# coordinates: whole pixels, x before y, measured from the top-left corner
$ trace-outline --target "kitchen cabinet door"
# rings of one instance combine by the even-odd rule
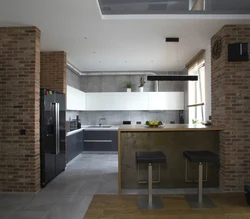
[[[71,161],[73,159],[77,156],[83,151],[84,145],[84,130],[83,130],[74,134],[67,136],[67,162]]]
[[[182,92],[149,92],[149,110],[184,110],[184,93]]]
[[[83,132],[85,131],[81,131],[77,133],[76,134],[76,154],[77,154],[76,156],[80,154],[83,150],[83,143],[84,145],[83,138]]]
[[[118,139],[118,131],[97,131],[87,130],[85,131],[84,146],[84,151],[117,151]]]
[[[118,151],[118,131],[112,131],[111,135],[112,137],[111,136],[112,140],[112,151]]]
[[[84,150],[85,151],[112,151],[112,143],[110,142],[85,142],[84,147],[85,145]]]
[[[76,136],[74,133],[73,135],[67,136],[67,162],[70,162],[76,155]]]
[[[66,96],[67,104],[67,110],[71,110],[84,111],[85,109],[86,96],[85,93],[79,90],[69,86],[67,86],[67,92]]]
[[[131,93],[127,92],[111,92],[109,93],[86,93],[86,110],[92,111],[111,110],[128,110],[126,111],[133,110],[148,110],[148,93],[132,92]]]

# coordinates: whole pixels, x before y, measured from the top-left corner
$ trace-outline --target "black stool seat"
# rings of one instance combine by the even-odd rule
[[[219,156],[214,153],[210,151],[184,151],[183,154],[183,156],[189,160],[191,162],[219,162]]]
[[[166,157],[164,153],[160,151],[153,151],[147,152],[141,151],[137,151],[136,154],[136,163],[166,163]]]

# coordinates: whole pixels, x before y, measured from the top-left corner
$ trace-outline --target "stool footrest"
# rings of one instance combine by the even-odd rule
[[[139,164],[137,164],[137,182],[140,184],[147,184],[148,182],[148,180],[140,180],[140,171]],[[158,169],[159,167],[158,172],[158,180],[152,180],[152,182],[153,184],[160,183],[160,164],[158,164]]]

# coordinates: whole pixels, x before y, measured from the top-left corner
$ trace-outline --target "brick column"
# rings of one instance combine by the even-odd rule
[[[66,93],[66,53],[64,52],[41,52],[41,88],[45,88],[64,93]]]
[[[35,27],[0,27],[0,125],[0,192],[35,192],[39,190],[40,186],[40,147],[39,140],[40,136],[39,123],[39,109],[40,75],[40,31]],[[21,134],[21,130],[26,133]]]
[[[220,172],[220,187],[225,191],[242,191],[244,183],[250,183],[250,62],[228,62],[227,59],[228,53],[227,46],[230,43],[248,42],[250,46],[250,25],[225,25],[211,40],[211,48],[217,39],[221,39],[222,45],[221,56],[216,60],[212,59],[211,66],[212,104],[212,120],[214,125],[226,127],[226,131],[221,132],[220,137],[220,161],[221,165]]]

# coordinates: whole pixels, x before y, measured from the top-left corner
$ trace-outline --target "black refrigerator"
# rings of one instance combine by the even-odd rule
[[[66,102],[66,98],[65,94],[42,88],[40,91],[40,144],[41,166],[41,187],[44,187],[63,171],[65,170],[66,163],[65,159],[66,147],[66,135],[65,130],[66,122],[65,124]]]

